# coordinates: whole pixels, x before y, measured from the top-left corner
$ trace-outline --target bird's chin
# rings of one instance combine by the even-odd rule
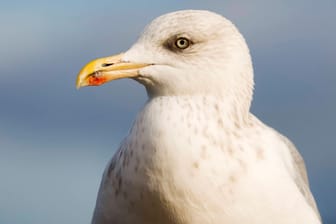
[[[134,80],[143,85],[146,89],[147,95],[151,98],[155,96],[162,95],[161,90],[162,90],[162,86],[160,86],[160,72],[155,69],[155,66],[149,66],[149,67],[139,71],[139,72],[138,76],[131,78]],[[154,68],[154,69],[153,71],[152,68]]]
[[[136,77],[132,77],[132,79],[136,81],[145,86],[147,90],[152,89],[157,87],[160,82],[161,77],[160,79],[162,73],[165,73],[165,70],[162,70],[163,65],[152,63],[151,65],[141,69],[138,71],[138,75]]]
[[[146,87],[147,90],[150,89],[154,88],[155,84],[155,82],[151,76],[145,75],[140,74],[140,75],[137,76],[132,78],[134,80]]]

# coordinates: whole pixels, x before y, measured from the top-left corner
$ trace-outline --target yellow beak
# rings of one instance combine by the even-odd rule
[[[78,89],[85,86],[97,86],[113,80],[124,78],[134,78],[139,76],[139,69],[150,65],[151,64],[139,63],[125,62],[121,60],[123,55],[122,53],[118,55],[111,56],[109,57],[96,59],[90,62],[82,68],[77,77],[76,87]]]

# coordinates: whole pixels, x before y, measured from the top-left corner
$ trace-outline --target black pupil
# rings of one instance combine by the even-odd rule
[[[181,39],[177,39],[176,44],[175,42],[176,47],[181,48],[179,49],[184,49],[188,47],[189,45],[189,44],[188,40],[184,38],[179,38]]]

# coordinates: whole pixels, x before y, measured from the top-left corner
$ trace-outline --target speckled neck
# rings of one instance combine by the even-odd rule
[[[223,96],[203,95],[184,95],[182,96],[159,96],[150,98],[144,108],[140,116],[145,115],[142,113],[147,113],[151,110],[159,110],[159,114],[167,114],[168,117],[177,115],[186,113],[186,119],[196,116],[196,118],[203,118],[207,120],[217,120],[218,124],[228,129],[238,126],[248,122],[250,113],[249,111],[250,107],[250,103],[240,104],[233,98]]]

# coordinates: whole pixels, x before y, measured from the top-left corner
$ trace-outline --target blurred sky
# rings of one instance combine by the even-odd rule
[[[105,166],[130,126],[137,112],[146,101],[146,93],[142,86],[131,80],[121,80],[96,88],[75,89],[75,79],[80,68],[93,58],[114,54],[128,49],[137,38],[144,26],[154,18],[164,13],[181,9],[208,9],[226,16],[236,24],[247,40],[250,47],[254,63],[256,86],[252,110],[260,119],[288,136],[296,145],[305,158],[309,172],[312,190],[316,198],[325,224],[336,223],[336,177],[335,173],[336,81],[336,0],[313,1],[309,0],[284,1],[250,0],[207,1],[195,0],[180,0],[160,1],[149,0],[133,1],[128,0],[120,1],[16,1],[1,2],[0,15],[0,224],[20,224],[57,224],[90,223],[101,175]]]

